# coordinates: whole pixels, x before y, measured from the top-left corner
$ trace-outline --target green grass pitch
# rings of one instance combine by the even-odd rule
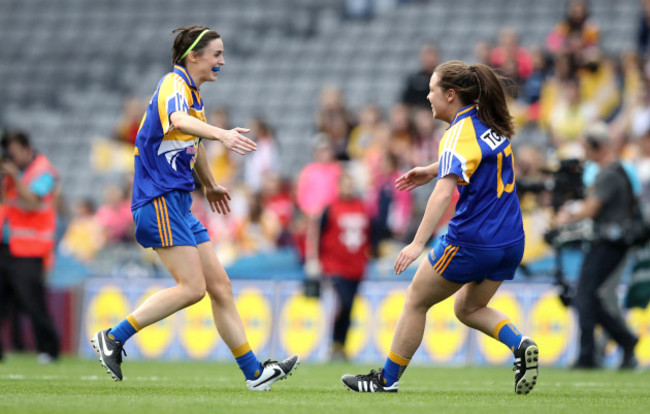
[[[401,381],[399,394],[356,394],[345,390],[339,379],[343,373],[367,373],[371,366],[346,364],[301,364],[292,376],[275,384],[270,392],[251,392],[246,389],[242,376],[235,363],[189,362],[147,362],[126,360],[124,366],[125,380],[120,383],[112,381],[98,361],[67,357],[52,365],[39,365],[33,355],[11,354],[0,365],[0,414],[45,413],[135,413],[139,414],[190,413],[343,413],[455,413],[552,413],[632,413],[636,414],[646,412],[650,406],[650,372],[619,372],[614,370],[578,371],[542,367],[538,384],[531,394],[522,397],[513,393],[513,372],[507,367],[409,367]]]

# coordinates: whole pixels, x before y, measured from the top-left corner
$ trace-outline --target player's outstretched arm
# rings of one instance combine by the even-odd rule
[[[434,189],[428,201],[423,218],[419,226],[413,241],[401,250],[394,264],[394,272],[399,275],[419,256],[424,248],[426,243],[433,233],[440,220],[451,203],[453,193],[456,187],[458,176],[451,174],[438,180]]]
[[[225,130],[211,125],[191,116],[183,111],[176,111],[171,114],[170,119],[173,126],[184,133],[206,139],[219,141],[229,149],[241,155],[256,150],[256,143],[242,134],[250,132],[250,129],[237,127],[229,130]]]
[[[426,184],[436,177],[438,172],[438,161],[428,166],[422,167],[416,167],[408,171],[408,172],[396,179],[395,183],[396,189],[404,191],[410,191],[419,186]]]
[[[194,168],[199,179],[203,185],[206,198],[212,211],[224,215],[230,212],[229,200],[231,199],[230,195],[227,189],[217,184],[210,170],[206,154],[205,148],[202,143],[200,143]]]

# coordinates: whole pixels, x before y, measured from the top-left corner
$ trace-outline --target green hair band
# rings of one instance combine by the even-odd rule
[[[211,31],[210,29],[206,29],[201,32],[201,33],[182,56],[181,56],[180,60],[183,60],[193,49],[205,34]]]

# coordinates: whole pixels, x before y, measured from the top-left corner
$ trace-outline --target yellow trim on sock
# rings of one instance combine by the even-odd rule
[[[239,358],[247,353],[252,350],[248,342],[247,342],[236,348],[231,350],[232,353],[235,358]]]
[[[133,316],[134,315],[128,315],[126,319],[129,323],[135,330],[137,332],[141,330],[141,328],[140,326]]]
[[[508,324],[512,322],[511,321],[507,319],[504,320],[498,323],[494,329],[493,336],[495,339],[499,340],[498,334],[503,327]]]
[[[405,358],[397,354],[392,351],[390,351],[388,355],[388,358],[393,362],[401,366],[407,367],[410,362],[410,359]]]

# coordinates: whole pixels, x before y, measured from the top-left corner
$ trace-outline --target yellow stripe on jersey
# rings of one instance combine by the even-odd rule
[[[164,196],[161,197],[164,210],[164,214],[167,228],[168,232],[169,245],[173,247],[173,240],[171,228],[169,222],[169,218],[166,201],[164,197]]]
[[[199,111],[194,108],[190,107],[189,111],[190,115],[204,122],[206,122],[206,118],[204,113],[204,109],[202,109]],[[200,100],[200,98],[197,93],[197,100]]]
[[[175,65],[175,68],[181,71],[187,78],[188,79],[192,79],[184,67],[179,65]],[[197,103],[202,107],[203,107],[203,105],[202,101],[198,92],[198,90],[195,90],[195,95],[197,99]],[[190,98],[190,102],[191,102],[189,106],[191,107],[193,103],[193,100],[191,96]]]
[[[460,116],[470,111],[475,108],[475,105],[472,105],[458,112],[455,117],[451,124],[453,125]]]
[[[140,124],[138,128],[138,133],[144,124],[146,119],[147,114],[146,110],[141,120]]]
[[[179,65],[174,65],[174,68],[180,70],[187,78],[188,79],[192,79],[189,75],[189,74],[183,66]]]
[[[439,168],[440,172],[439,177],[443,177],[450,173],[452,168],[452,163],[454,155],[454,149],[463,127],[465,120],[461,120],[461,121],[451,126],[445,133],[439,144]]]
[[[158,109],[158,113],[164,135],[170,131],[171,127],[168,112],[171,103],[178,110],[185,110],[189,114],[189,108],[193,103],[192,96],[190,88],[180,75],[175,73],[170,73],[164,78],[159,87],[157,101]]]
[[[135,156],[139,156],[139,150],[137,146],[135,146],[134,149],[134,154]]]
[[[449,129],[445,133],[439,145],[439,155],[441,178],[452,172],[452,166],[455,158],[461,165],[461,171],[456,172],[460,178],[459,182],[469,183],[471,177],[479,166],[482,159],[482,152],[477,140],[476,133],[471,117],[466,117],[455,124]]]

